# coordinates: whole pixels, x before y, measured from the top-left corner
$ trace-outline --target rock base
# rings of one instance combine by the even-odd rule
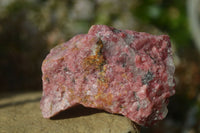
[[[139,131],[135,125],[131,121],[125,117],[118,115],[110,114],[99,110],[87,108],[80,106],[74,107],[69,110],[63,112],[56,116],[51,119],[44,119],[42,116],[39,103],[41,96],[41,92],[35,92],[31,93],[12,93],[14,94],[6,93],[0,94],[0,132],[3,133],[17,132],[22,132],[35,133],[44,132],[75,133],[139,133]]]

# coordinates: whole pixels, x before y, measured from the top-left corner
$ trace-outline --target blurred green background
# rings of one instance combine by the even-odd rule
[[[142,128],[141,133],[200,133],[200,40],[200,29],[199,25],[200,19],[200,2],[195,3],[196,0],[123,0],[36,0],[0,0],[0,83],[1,85],[0,90],[13,92],[20,91],[42,91],[41,70],[41,65],[42,61],[48,53],[51,48],[70,39],[74,35],[87,32],[91,25],[96,24],[104,24],[121,29],[128,29],[138,31],[148,32],[154,34],[168,34],[171,38],[173,46],[174,56],[174,60],[176,67],[176,71],[175,75],[177,84],[176,89],[176,95],[172,97],[169,106],[169,112],[167,118],[156,125],[149,128]]]

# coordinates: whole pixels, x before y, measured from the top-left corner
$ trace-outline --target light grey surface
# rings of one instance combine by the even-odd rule
[[[40,96],[41,98],[41,92],[34,92],[30,93],[24,93],[12,94],[6,93],[0,94],[0,133],[37,133],[41,132],[46,133],[54,133],[58,132],[61,133],[140,133],[136,127],[130,120],[122,116],[118,115],[109,114],[102,111],[91,109],[80,107],[73,108],[60,114],[53,119],[44,119],[41,114],[39,106]]]

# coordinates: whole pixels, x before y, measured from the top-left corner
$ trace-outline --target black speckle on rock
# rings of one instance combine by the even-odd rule
[[[112,31],[115,33],[120,33],[122,31],[114,28]]]
[[[66,66],[63,70],[66,72],[69,71],[67,67]]]
[[[124,63],[123,62],[122,67],[126,67],[126,63]]]
[[[73,85],[74,84],[76,83],[75,78],[72,78]]]
[[[147,84],[148,86],[148,84],[153,78],[153,73],[149,71],[148,71],[146,75],[142,78],[142,84]]]
[[[99,38],[96,43],[98,45],[102,45],[103,43],[101,39]]]
[[[47,76],[45,79],[48,83],[49,85],[50,81],[50,80]]]
[[[138,104],[136,111],[139,111],[140,108],[140,104]]]

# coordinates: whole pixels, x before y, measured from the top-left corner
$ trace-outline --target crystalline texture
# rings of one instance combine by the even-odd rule
[[[63,44],[59,45],[52,49],[42,64],[43,80],[43,94],[41,102],[41,107],[42,113],[45,118],[49,118],[60,112],[78,104],[84,105],[82,106],[102,109],[112,113],[121,114],[129,118],[138,124],[147,126],[153,124],[159,120],[161,120],[167,115],[167,110],[168,98],[175,94],[174,86],[175,86],[173,74],[175,69],[172,58],[171,46],[169,38],[167,35],[156,36],[145,33],[126,30],[118,30],[114,28],[102,25],[93,25],[87,34],[77,35],[67,42]]]

